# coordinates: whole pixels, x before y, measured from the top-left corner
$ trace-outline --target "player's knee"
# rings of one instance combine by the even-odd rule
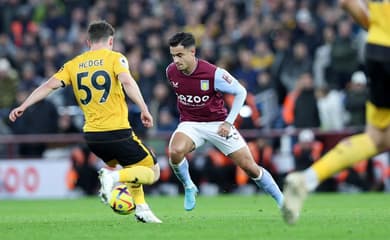
[[[184,146],[171,146],[169,150],[169,155],[172,161],[172,163],[176,164],[176,162],[174,161],[180,160],[185,156],[186,152]]]

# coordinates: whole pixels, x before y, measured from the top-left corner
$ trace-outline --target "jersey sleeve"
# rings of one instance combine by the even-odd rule
[[[232,106],[228,115],[225,121],[231,123],[229,124],[233,124],[239,112],[245,101],[247,93],[245,88],[232,76],[224,69],[218,67],[215,73],[215,84],[214,86],[216,91],[232,94],[235,96],[233,102]]]
[[[239,83],[237,79],[232,76],[229,72],[224,69],[218,67],[215,72],[215,82],[214,86],[215,90],[220,92],[227,93],[235,95],[241,91],[241,89],[239,89],[243,86]]]
[[[126,57],[119,53],[118,54],[118,55],[114,61],[114,72],[115,76],[119,75],[121,73],[128,73],[130,74],[128,61],[127,61]]]
[[[71,75],[69,70],[70,68],[70,62],[66,62],[53,76],[54,78],[59,80],[63,83],[63,87],[69,85],[71,85]]]

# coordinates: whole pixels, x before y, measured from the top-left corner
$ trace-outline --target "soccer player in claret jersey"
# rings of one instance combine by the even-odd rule
[[[191,33],[180,32],[169,38],[170,53],[174,61],[166,68],[166,75],[177,96],[177,104],[180,114],[180,123],[172,135],[169,144],[169,154],[170,164],[175,174],[182,183],[185,190],[184,209],[190,211],[195,207],[198,190],[192,181],[189,172],[188,162],[185,155],[208,141],[229,157],[251,177],[255,183],[276,200],[278,206],[281,207],[283,202],[283,195],[269,172],[256,164],[245,141],[238,131],[234,128],[233,124],[246,98],[246,90],[238,81],[225,70],[196,57],[195,52],[195,39]],[[224,106],[223,93],[229,93],[235,96],[232,108],[229,114]]]
[[[284,220],[289,224],[294,224],[298,220],[303,203],[309,192],[314,191],[319,184],[336,173],[348,167],[350,167],[359,161],[368,159],[385,150],[390,148],[390,99],[389,95],[390,87],[390,1],[385,1],[373,0],[366,3],[360,0],[340,0],[341,5],[355,20],[359,24],[368,31],[368,35],[366,45],[366,57],[365,62],[369,79],[369,83],[370,97],[366,109],[366,119],[367,125],[364,133],[349,137],[342,141],[310,167],[302,172],[291,173],[286,177],[284,190],[285,200],[282,210]]]
[[[152,152],[140,141],[132,130],[128,121],[128,110],[124,93],[141,108],[141,119],[145,127],[152,127],[153,120],[136,83],[130,73],[127,59],[120,53],[112,51],[114,39],[114,29],[110,24],[104,21],[98,21],[90,24],[88,28],[88,43],[90,50],[65,63],[63,67],[47,81],[37,88],[21,105],[10,112],[9,117],[11,121],[15,121],[30,106],[49,95],[55,89],[71,85],[79,105],[85,115],[85,123],[83,129],[85,139],[90,149],[111,168],[119,164],[124,168],[118,171],[110,171],[104,168],[99,171],[101,184],[100,195],[103,202],[107,204],[115,183],[119,182],[127,184],[136,204],[135,216],[138,221],[149,223],[158,223],[162,222],[153,214],[145,200],[142,185],[155,183],[159,178],[159,167]]]

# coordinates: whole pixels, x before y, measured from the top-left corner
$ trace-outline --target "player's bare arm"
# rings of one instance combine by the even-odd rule
[[[234,85],[236,86],[234,91],[228,93],[235,95],[233,102],[232,107],[226,119],[219,127],[217,132],[219,136],[225,137],[229,136],[232,126],[239,112],[245,101],[247,92],[245,88],[235,80],[236,81]]]
[[[220,68],[218,68],[216,72],[215,83],[216,90],[225,93],[233,94],[234,98],[232,106],[228,115],[224,122],[220,125],[217,132],[219,136],[225,137],[229,136],[233,124],[237,116],[245,101],[247,93],[246,89],[239,83],[237,79],[236,79],[225,70]]]
[[[51,78],[41,85],[31,93],[29,97],[19,106],[10,111],[9,118],[13,123],[17,118],[18,118],[23,115],[24,111],[29,107],[39,101],[45,98],[53,91],[58,88],[62,86],[62,82],[59,80],[53,77],[51,77]]]
[[[118,76],[119,81],[121,82],[124,89],[128,97],[140,108],[141,112],[141,119],[144,126],[148,128],[153,127],[153,119],[143,98],[139,88],[133,77],[130,74],[126,73],[120,73]]]
[[[342,8],[349,13],[356,22],[362,27],[366,30],[368,30],[369,26],[369,16],[368,7],[366,1],[360,0],[339,0],[339,3]]]

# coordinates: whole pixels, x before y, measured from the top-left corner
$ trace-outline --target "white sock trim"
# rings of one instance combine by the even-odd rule
[[[260,180],[262,178],[263,174],[263,168],[259,166],[259,176],[255,178],[252,178],[252,180],[257,181],[255,180]]]
[[[169,159],[169,162],[171,166],[179,167],[180,166],[186,162],[184,161],[186,161],[188,160],[184,157],[180,163],[176,164],[172,163],[171,159]]]

